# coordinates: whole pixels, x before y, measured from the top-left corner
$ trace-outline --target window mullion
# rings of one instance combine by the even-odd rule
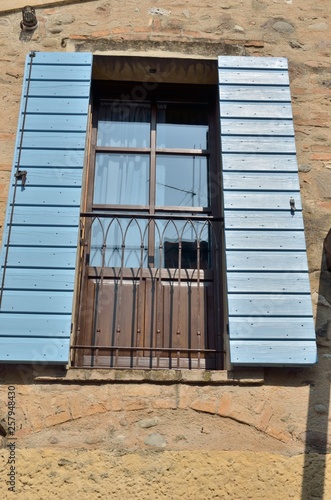
[[[155,102],[152,106],[151,121],[151,146],[150,169],[150,213],[153,214],[155,213],[156,183],[156,113],[157,107]]]
[[[151,130],[150,145],[151,149],[150,156],[150,171],[149,194],[149,214],[154,216],[155,212],[156,190],[156,108],[157,110],[156,103],[153,102],[151,112]],[[148,262],[150,267],[154,267],[155,257],[155,223],[152,219],[149,224],[148,239]]]

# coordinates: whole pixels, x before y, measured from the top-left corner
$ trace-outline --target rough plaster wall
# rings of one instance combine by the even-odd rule
[[[268,453],[204,452],[171,452],[167,451],[130,453],[120,454],[107,451],[57,451],[46,449],[40,450],[22,450],[19,456],[18,465],[21,471],[17,493],[4,498],[16,498],[29,500],[54,499],[86,499],[109,498],[113,500],[132,499],[152,500],[165,498],[173,500],[183,499],[188,500],[208,499],[229,500],[261,500],[316,499],[315,493],[318,488],[317,479],[313,472],[322,466],[318,455],[312,455],[307,466],[311,478],[310,487],[306,489],[306,494],[302,496],[302,488],[304,461],[302,455],[290,458],[277,456]],[[331,457],[329,457],[326,466],[327,483],[331,485]],[[324,500],[331,500],[331,489],[325,491]]]
[[[149,448],[149,437],[157,432],[159,439],[155,444],[158,448],[191,450],[195,449],[272,451],[288,455],[293,455],[304,451],[306,436],[308,386],[302,386],[300,377],[293,376],[292,386],[242,385],[238,386],[200,384],[149,382],[88,382],[83,380],[62,384],[37,383],[21,385],[7,370],[7,376],[2,378],[16,386],[16,416],[18,424],[16,435],[21,447],[40,447],[50,444],[60,448],[75,447],[78,438],[82,447],[89,449],[96,447],[115,450],[126,449],[132,451]],[[6,401],[7,386],[3,385],[0,393],[2,401]]]
[[[136,1],[101,0],[38,10],[39,27],[30,39],[20,40],[20,12],[0,16],[0,226],[3,222],[14,144],[25,55],[29,50],[54,51],[79,50],[164,53],[213,57],[220,53],[272,56],[285,56],[289,58],[294,117],[311,281],[316,316],[320,361],[318,366],[308,370],[267,370],[264,385],[253,386],[131,383],[127,384],[101,383],[86,385],[83,380],[68,384],[32,383],[26,371],[6,369],[1,372],[1,419],[6,412],[5,404],[8,384],[14,383],[17,391],[17,470],[17,490],[20,498],[98,498],[105,495],[114,498],[230,498],[293,498],[306,500],[331,497],[330,457],[323,453],[331,450],[330,409],[331,354],[330,345],[330,277],[322,265],[322,241],[330,226],[331,193],[330,72],[330,1],[326,0],[300,2],[296,0],[225,0],[221,2],[195,1]],[[2,467],[7,471],[8,449],[2,449]],[[0,488],[6,498],[7,488],[3,472]]]

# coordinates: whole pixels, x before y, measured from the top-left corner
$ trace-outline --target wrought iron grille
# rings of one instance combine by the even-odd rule
[[[170,215],[163,213],[154,215],[139,213],[112,213],[106,212],[81,213],[80,268],[74,341],[72,348],[72,362],[74,366],[115,368],[220,368],[222,348],[222,300],[220,243],[221,239],[222,219],[204,215],[187,214]]]

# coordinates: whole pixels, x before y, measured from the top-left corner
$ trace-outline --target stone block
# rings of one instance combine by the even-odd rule
[[[217,406],[217,401],[215,400],[195,400],[197,401],[193,401],[190,405],[190,408],[197,411],[205,413],[215,414],[217,411],[216,412]]]
[[[91,36],[95,38],[105,38],[110,36],[111,34],[109,30],[98,30],[100,31],[96,31],[92,33],[91,32]]]
[[[178,390],[178,408],[181,409],[185,409],[189,407],[191,401],[196,399],[198,396],[196,388],[186,385],[179,385]]]
[[[177,405],[175,399],[169,398],[157,398],[159,399],[154,399],[152,402],[152,407],[155,409],[177,409]]]
[[[121,387],[121,395],[124,397],[138,397],[149,398],[156,397],[160,396],[161,390],[161,386],[154,384],[126,384]]]
[[[97,404],[93,404],[86,409],[85,415],[93,415],[99,413],[103,413],[107,412],[107,409],[103,403],[95,403]]]
[[[128,27],[115,27],[110,30],[111,34],[118,34],[131,33],[131,29]]]
[[[45,427],[51,427],[71,420],[72,418],[68,410],[64,408],[64,410],[58,412],[47,416],[45,419],[44,424]]]
[[[329,153],[329,157],[331,160],[331,155],[330,150],[331,152],[331,147],[330,145],[314,144],[311,147],[311,151],[316,152],[325,153]]]
[[[284,443],[288,443],[292,438],[291,434],[282,430],[278,428],[268,426],[266,430],[265,431],[267,434]]]
[[[268,405],[263,412],[259,421],[257,427],[263,431],[265,431],[266,430],[271,418],[273,414],[273,410],[271,406]]]
[[[314,153],[310,155],[310,159],[313,160],[327,161],[331,161],[331,151],[329,152],[322,152]]]
[[[229,411],[232,403],[232,395],[228,393],[224,393],[221,397],[219,404],[218,410],[218,414],[222,416],[227,416],[229,415]]]
[[[148,406],[147,402],[139,400],[135,400],[137,401],[125,402],[123,402],[123,409],[126,411],[134,411],[145,410]]]
[[[111,401],[111,410],[115,412],[121,411],[123,408],[123,402],[121,398],[117,397],[115,398],[111,398],[110,403]]]

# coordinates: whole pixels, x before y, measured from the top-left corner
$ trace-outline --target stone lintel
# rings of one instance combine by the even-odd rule
[[[32,6],[36,8],[52,7],[64,5],[66,4],[81,3],[81,0],[21,0],[1,0],[0,9],[0,15],[3,13],[7,13],[19,11],[24,7],[28,5]],[[84,2],[88,2],[93,0],[83,0]]]

